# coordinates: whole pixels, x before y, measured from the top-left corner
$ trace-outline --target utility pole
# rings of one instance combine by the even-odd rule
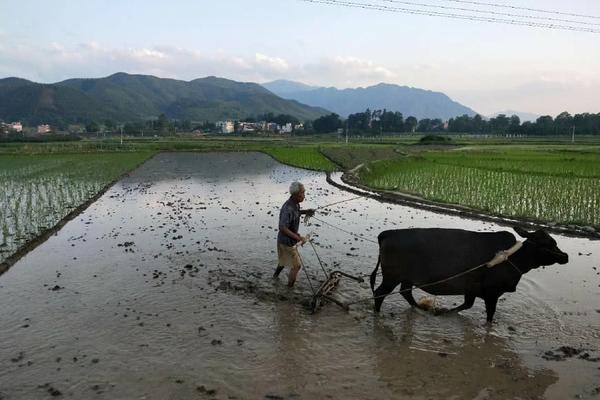
[[[348,143],[349,129],[349,123],[347,120],[346,125],[346,136],[345,140],[347,146]]]
[[[573,124],[572,129],[572,143],[576,142],[575,141],[575,127]]]
[[[120,143],[122,147],[123,144],[123,127],[121,124],[120,129]]]

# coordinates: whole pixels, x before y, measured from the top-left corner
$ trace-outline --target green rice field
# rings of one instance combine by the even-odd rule
[[[414,194],[435,201],[463,205],[495,214],[512,217],[522,217],[563,224],[573,224],[600,227],[600,154],[596,151],[575,151],[560,149],[540,151],[525,149],[486,150],[429,152],[411,156],[373,162],[361,170],[359,178],[361,183],[374,188]]]
[[[323,154],[345,169],[351,169],[361,164],[372,161],[397,158],[406,153],[408,146],[382,145],[372,145],[367,144],[363,145],[351,145],[347,146],[343,145],[322,147],[321,151]]]
[[[435,201],[463,205],[490,213],[511,217],[521,217],[556,223],[600,227],[600,147],[595,144],[574,146],[537,143],[514,145],[483,145],[449,146],[446,150],[404,143],[352,143],[348,145],[313,138],[288,141],[268,138],[220,139],[130,140],[122,145],[116,140],[24,145],[6,144],[0,147],[0,263],[28,241],[55,224],[71,211],[103,189],[106,185],[160,151],[261,151],[288,165],[319,171],[348,170],[360,164],[366,165],[359,171],[359,182],[376,189],[391,190],[413,194]]]
[[[281,162],[289,165],[312,170],[325,171],[332,172],[339,168],[323,155],[316,146],[308,146],[306,147],[265,147],[263,151],[275,159]]]
[[[105,186],[150,157],[152,152],[136,152],[132,153],[102,153],[43,155],[0,155],[0,197],[2,205],[0,209],[0,263],[29,240],[37,236],[45,229],[53,226],[71,211],[102,190]]]

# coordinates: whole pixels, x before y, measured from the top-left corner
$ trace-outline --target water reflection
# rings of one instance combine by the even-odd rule
[[[476,398],[481,395],[504,398],[543,398],[548,387],[558,381],[558,374],[547,369],[534,370],[525,366],[519,356],[512,350],[508,340],[489,332],[482,332],[467,319],[457,318],[452,326],[454,330],[450,335],[431,336],[429,341],[436,344],[426,349],[416,338],[431,333],[422,329],[421,316],[408,312],[401,315],[400,322],[391,324],[380,319],[375,319],[373,326],[374,339],[371,343],[371,350],[375,356],[376,371],[394,395],[442,398]]]
[[[559,237],[559,246],[574,255],[567,268],[549,268],[528,274],[521,287],[499,304],[497,321],[488,333],[484,328],[483,304],[479,301],[461,316],[436,317],[410,309],[400,295],[386,300],[382,317],[374,317],[370,300],[352,307],[349,314],[330,304],[313,316],[303,306],[311,292],[304,274],[293,291],[270,279],[275,263],[276,214],[291,180],[302,180],[308,189],[307,208],[332,203],[350,196],[328,186],[321,174],[282,166],[263,154],[176,154],[159,154],[119,184],[56,235],[32,252],[0,278],[0,338],[0,357],[9,362],[0,373],[0,390],[6,398],[47,398],[46,389],[37,387],[48,382],[73,398],[192,398],[216,389],[215,397],[262,398],[266,395],[288,398],[348,398],[371,399],[407,397],[436,398],[542,398],[546,392],[557,398],[591,391],[599,375],[593,364],[573,359],[565,369],[538,356],[567,343],[593,349],[597,346],[599,295],[589,256],[576,254],[600,253],[600,243]],[[507,229],[489,224],[362,200],[328,209],[320,217],[340,227],[372,239],[381,230],[393,227],[436,226],[483,230]],[[370,273],[376,262],[377,244],[345,235],[332,227],[315,224],[308,229],[316,231],[319,253],[326,265],[358,275]],[[345,280],[336,295],[348,301],[370,296],[370,290]],[[319,277],[318,263],[310,249],[302,249],[311,276]],[[453,298],[439,298],[444,306]]]

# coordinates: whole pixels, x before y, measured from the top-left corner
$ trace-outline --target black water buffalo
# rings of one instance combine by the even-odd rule
[[[517,243],[514,235],[506,231],[486,233],[454,229],[408,229],[383,231],[378,237],[380,249],[378,263],[371,275],[370,281],[375,300],[375,311],[379,312],[384,298],[400,284],[403,297],[413,306],[418,306],[412,294],[412,288],[435,283],[421,289],[433,295],[464,295],[464,304],[447,311],[458,312],[472,307],[477,296],[485,301],[488,322],[492,322],[499,297],[506,292],[514,292],[522,275],[535,268],[556,263],[563,264],[568,263],[568,255],[558,248],[555,240],[543,230],[528,232],[520,228],[514,228],[519,235],[526,238],[520,249],[503,262],[493,267],[484,266],[467,273],[463,272],[489,262],[497,253],[508,249]],[[374,289],[376,274],[380,264],[382,269],[383,280],[378,289]],[[462,273],[463,275],[441,282],[439,282]]]

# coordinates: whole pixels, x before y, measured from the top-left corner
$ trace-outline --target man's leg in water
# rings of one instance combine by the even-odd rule
[[[289,272],[288,277],[288,285],[289,287],[293,287],[296,281],[298,273],[299,272],[301,268],[301,264],[299,256],[296,249],[294,247],[293,252],[294,252],[293,257],[293,265]]]
[[[273,275],[273,277],[274,279],[279,277],[280,273],[283,271],[284,267],[285,266],[278,265]]]

